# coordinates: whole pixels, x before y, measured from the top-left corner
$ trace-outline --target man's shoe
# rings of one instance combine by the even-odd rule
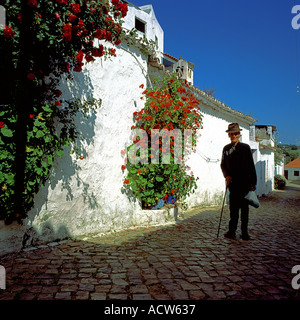
[[[241,237],[242,240],[246,240],[247,241],[251,239],[249,235],[247,234],[242,234]]]
[[[224,237],[231,239],[235,239],[235,233],[228,232],[224,234]]]

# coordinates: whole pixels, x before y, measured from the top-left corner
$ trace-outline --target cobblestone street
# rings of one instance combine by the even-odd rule
[[[0,300],[151,300],[282,300],[300,300],[300,290],[293,289],[291,283],[296,274],[291,273],[293,266],[300,265],[300,241],[299,237],[300,219],[300,183],[289,183],[285,190],[275,191],[267,197],[260,198],[261,205],[259,209],[250,208],[249,227],[250,241],[224,239],[223,235],[227,230],[229,215],[228,207],[225,208],[219,238],[216,237],[220,214],[220,208],[204,208],[191,211],[177,222],[166,226],[148,227],[137,227],[104,236],[90,237],[53,243],[30,250],[26,250],[16,254],[10,254],[0,258],[0,264],[6,268],[6,290],[0,290]]]

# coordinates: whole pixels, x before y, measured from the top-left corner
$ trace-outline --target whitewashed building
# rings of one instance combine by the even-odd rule
[[[51,178],[36,196],[34,208],[30,211],[22,226],[15,224],[7,226],[0,220],[0,254],[20,249],[22,246],[35,245],[48,241],[91,234],[98,234],[130,227],[134,225],[148,225],[162,223],[174,218],[163,210],[142,210],[139,202],[125,192],[123,185],[124,175],[120,167],[125,163],[120,151],[132,142],[131,127],[133,123],[132,113],[142,108],[144,102],[140,99],[143,89],[138,88],[141,84],[150,85],[153,77],[160,76],[169,71],[180,71],[182,77],[190,83],[189,89],[199,101],[203,118],[203,128],[199,137],[196,152],[191,155],[188,163],[195,175],[199,177],[197,191],[187,200],[190,206],[220,204],[225,188],[224,178],[220,168],[222,149],[230,141],[226,132],[229,123],[238,122],[243,131],[241,141],[249,144],[249,130],[255,119],[231,108],[192,85],[194,64],[181,58],[177,59],[164,52],[164,33],[157,20],[152,5],[137,7],[129,3],[129,10],[125,20],[125,27],[129,30],[133,27],[137,28],[140,35],[155,42],[159,48],[154,52],[142,53],[140,42],[130,46],[125,42],[115,48],[117,57],[106,61],[98,57],[95,62],[86,65],[81,73],[75,73],[73,82],[63,80],[61,88],[64,99],[83,97],[91,97],[103,100],[101,108],[87,120],[78,116],[77,125],[85,140],[82,161],[67,153],[62,158],[58,158],[54,165]]]
[[[300,180],[300,158],[298,158],[290,162],[286,165],[285,165],[284,169],[285,173],[284,174],[286,178],[286,179],[291,180]]]
[[[274,190],[275,163],[274,153],[276,149],[275,146],[274,132],[276,131],[276,127],[271,125],[255,125],[250,128],[250,144],[253,154],[257,175],[257,188],[256,192],[258,196],[262,196],[268,194]],[[277,168],[278,171],[283,171],[279,168]]]

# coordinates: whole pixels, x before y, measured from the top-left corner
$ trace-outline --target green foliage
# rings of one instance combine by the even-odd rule
[[[34,106],[34,113],[29,115],[30,121],[27,128],[27,136],[25,148],[26,155],[24,200],[23,207],[26,212],[34,205],[33,200],[34,196],[49,178],[53,164],[57,156],[61,157],[64,153],[65,147],[71,146],[71,153],[75,153],[78,159],[81,153],[75,146],[74,142],[79,136],[78,130],[74,122],[75,116],[80,113],[87,118],[91,112],[96,113],[96,109],[101,106],[101,101],[94,99],[89,99],[85,101],[78,100],[66,102],[68,106],[60,109],[54,108],[48,105],[42,106],[40,113]],[[13,201],[14,197],[15,169],[15,144],[14,137],[16,121],[16,117],[11,112],[10,106],[0,106],[3,111],[0,114],[1,118],[5,120],[5,123],[9,123],[9,129],[6,124],[1,130],[0,139],[0,185],[1,189],[0,198],[0,218],[10,222],[14,218],[20,218],[19,214],[15,217],[15,209]],[[56,123],[60,123],[60,130],[57,130]]]
[[[281,152],[284,154],[285,158],[285,164],[287,164],[292,161],[298,158],[300,158],[300,146],[288,144],[283,144],[279,147],[281,148]]]
[[[74,118],[79,113],[88,118],[99,106],[99,101],[92,99],[85,101],[76,100],[64,101],[58,88],[63,75],[69,80],[73,79],[71,71],[80,72],[85,62],[93,62],[96,57],[112,57],[116,55],[115,49],[107,48],[105,43],[120,44],[124,34],[122,27],[123,19],[127,12],[127,4],[117,0],[84,1],[80,0],[25,0],[5,0],[0,3],[5,8],[7,25],[0,32],[0,55],[2,60],[0,68],[1,75],[5,75],[5,81],[1,87],[0,108],[0,217],[9,223],[14,220],[21,221],[32,207],[34,196],[49,177],[56,157],[62,156],[66,147],[73,146],[72,152],[79,154],[80,150],[74,140],[82,138],[76,128]]]
[[[286,182],[287,182],[285,178],[286,177],[284,177],[280,175],[275,175],[274,180],[274,188],[278,190],[282,189],[286,186]]]

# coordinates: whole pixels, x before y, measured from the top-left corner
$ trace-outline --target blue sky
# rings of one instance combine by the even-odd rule
[[[295,15],[291,12],[294,5],[300,5],[300,0],[202,0],[131,0],[135,5],[140,6],[147,4],[152,4],[157,18],[164,31],[164,51],[177,58],[180,56],[184,59],[194,63],[196,67],[194,71],[194,85],[201,89],[210,88],[215,88],[215,96],[232,108],[252,116],[257,120],[256,124],[267,124],[276,126],[278,133],[278,142],[300,145],[300,93],[297,93],[297,86],[300,86],[300,29],[294,30],[291,24],[292,19]],[[298,43],[298,60],[297,55],[297,41]]]

